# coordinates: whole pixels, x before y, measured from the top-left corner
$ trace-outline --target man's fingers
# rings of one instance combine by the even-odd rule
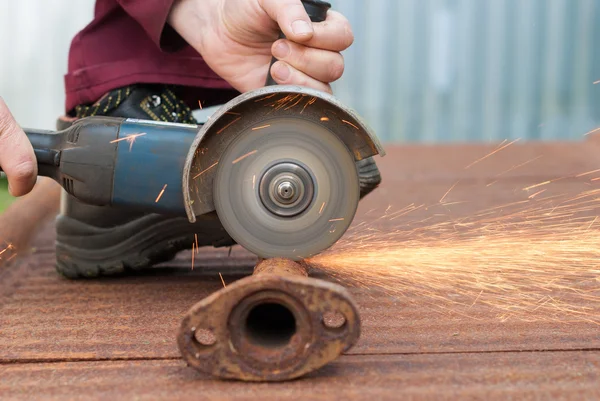
[[[295,85],[308,87],[326,92],[331,94],[332,90],[329,84],[319,81],[296,69],[287,63],[282,61],[278,61],[271,67],[271,73],[274,80],[281,85]]]
[[[12,196],[21,196],[31,191],[35,184],[37,173],[37,165],[33,148],[23,131],[16,122],[2,98],[0,98],[0,166],[7,176],[9,183],[9,189]]]
[[[319,81],[328,83],[336,81],[342,76],[344,69],[344,61],[343,57],[340,53],[308,47],[286,40],[280,40],[275,42],[272,48],[273,55],[279,60],[285,62],[298,70]]]
[[[329,10],[325,21],[317,23],[312,23],[300,0],[260,0],[261,6],[271,18],[277,22],[287,39],[310,47],[339,52],[343,51],[350,47],[355,39],[349,21],[340,13],[333,10]]]
[[[302,43],[312,39],[314,32],[313,25],[300,0],[260,0],[261,6],[271,18],[277,22],[282,32],[291,40]]]
[[[326,20],[322,22],[313,24],[314,34],[310,40],[302,43],[306,46],[338,52],[344,51],[354,43],[354,37],[350,23],[342,14],[333,10],[329,10]]]

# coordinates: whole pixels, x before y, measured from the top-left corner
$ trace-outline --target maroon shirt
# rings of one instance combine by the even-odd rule
[[[225,96],[226,100],[237,93],[231,90],[231,86],[210,69],[198,53],[181,38],[166,22],[168,14],[174,0],[96,0],[94,19],[89,25],[76,35],[71,44],[68,63],[68,71],[65,77],[66,101],[66,112],[70,111],[78,104],[93,103],[108,91],[124,86],[139,83],[155,83],[187,86],[183,95],[187,99],[202,100],[203,105],[208,105],[223,101],[223,91],[212,91],[205,88],[220,89],[230,89]]]

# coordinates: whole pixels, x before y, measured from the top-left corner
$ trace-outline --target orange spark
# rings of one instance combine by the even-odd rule
[[[567,177],[562,177],[560,178],[549,180],[536,184],[523,188],[524,191],[542,186],[547,185],[551,183],[565,179]]]
[[[468,169],[474,165],[488,158],[497,153],[510,146],[516,142],[520,140],[520,138],[517,139],[505,145],[500,147],[483,157],[477,160],[465,167],[465,169]]]
[[[541,190],[529,196],[528,199],[532,199],[536,197],[538,195],[546,191],[548,189],[544,189],[542,190]]]
[[[596,80],[598,81],[594,81],[593,84],[594,85],[599,84],[600,82],[600,80]]]
[[[260,98],[256,100],[255,101],[255,102],[259,102],[273,97],[277,95],[275,92],[274,94],[268,95],[264,97]]]
[[[287,107],[287,108],[284,109],[287,110],[288,110],[294,107],[300,103],[302,99],[302,97],[299,97],[297,101],[293,104],[292,105]],[[292,100],[294,99],[293,97]]]
[[[129,143],[129,151],[133,150],[132,149],[133,144],[138,137],[146,135],[146,133],[138,133],[136,134],[131,134],[121,138],[111,141],[109,142],[111,143],[115,143],[123,141],[128,141]]]
[[[359,128],[357,126],[350,122],[346,120],[340,120],[344,123],[349,125],[358,130]]]
[[[204,170],[197,174],[197,175],[192,178],[195,179],[196,179],[214,167],[218,164],[218,161],[216,162]]]
[[[195,246],[198,253],[198,238],[197,233],[194,234],[195,240]]]
[[[240,113],[229,111],[228,111],[223,114],[226,114],[235,115],[240,116],[242,114]]]
[[[241,118],[242,117],[238,117],[226,125],[222,128],[216,133],[217,135],[222,133],[225,130],[236,122],[240,120]]]
[[[323,213],[322,212],[325,206],[326,202],[323,202],[319,211],[319,215]]]
[[[191,269],[194,270],[195,264],[195,243],[192,243],[192,256],[191,265],[192,265]]]
[[[329,118],[327,117],[322,117],[321,116],[320,121],[325,121],[323,122],[328,121],[329,121]]]
[[[600,169],[595,169],[597,170],[594,170],[583,173],[576,175],[574,176],[577,178],[588,175],[595,173],[600,171]]]
[[[305,105],[301,111],[300,114],[304,114],[303,113],[308,106],[312,104],[316,101],[316,97],[312,97]]]
[[[343,218],[333,218],[335,219],[330,219],[329,222],[343,221],[345,219]]]
[[[442,197],[439,201],[441,204],[446,197],[452,190],[460,181],[459,179],[458,181],[453,184]]]
[[[531,163],[541,158],[542,157],[541,155],[537,157],[529,160],[523,163],[513,166],[507,170],[504,171],[496,175],[496,177],[497,177],[501,176],[526,165]]]
[[[157,197],[155,201],[155,203],[158,203],[161,198],[163,195],[166,189],[167,185],[168,184],[165,184]]]
[[[235,164],[244,159],[258,152],[256,151],[258,150],[254,150],[236,159],[231,163],[234,164]]]
[[[200,110],[204,109],[203,108],[201,102],[201,100],[198,101],[198,102]]]
[[[589,131],[583,135],[585,136],[589,135],[600,130],[600,126],[599,128],[594,129],[590,131]]]
[[[256,175],[253,175],[253,179],[252,181],[253,185],[253,189],[255,189],[256,177]]]
[[[265,125],[257,127],[252,128],[253,132],[255,130],[258,130],[266,128],[271,126],[272,125],[269,124]]]
[[[221,273],[219,271],[219,277],[220,275],[221,281],[222,283],[224,288],[226,288],[226,286],[225,282]]]

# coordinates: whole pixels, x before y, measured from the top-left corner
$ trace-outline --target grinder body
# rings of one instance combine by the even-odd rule
[[[53,178],[70,194],[85,203],[100,206],[113,206],[133,209],[137,211],[186,216],[183,198],[182,177],[187,154],[200,126],[110,117],[88,117],[77,122],[67,130],[56,132],[25,129],[26,133],[34,148],[38,164],[39,175]]]

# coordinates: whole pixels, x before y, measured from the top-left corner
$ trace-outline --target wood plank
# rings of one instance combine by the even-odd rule
[[[98,400],[129,399],[209,399],[214,400],[235,399],[313,399],[318,400],[333,399],[362,400],[366,398],[382,400],[408,399],[431,400],[450,399],[591,400],[600,398],[600,352],[524,352],[516,353],[428,354],[406,355],[367,355],[345,356],[304,378],[290,382],[265,384],[215,381],[196,372],[179,360],[67,362],[36,364],[0,364],[0,393],[4,400],[23,399],[69,400],[74,399]]]
[[[221,287],[219,271],[228,283],[249,273],[255,258],[237,248],[229,258],[224,250],[205,249],[192,272],[190,253],[182,252],[176,260],[138,277],[111,278],[97,280],[71,281],[61,278],[54,272],[52,248],[53,234],[51,225],[41,232],[38,251],[10,270],[0,272],[3,277],[13,277],[0,283],[0,361],[75,358],[171,358],[179,355],[175,345],[175,337],[181,316],[196,302]],[[467,201],[453,206],[442,206],[447,219],[467,216],[479,210],[527,198],[531,192],[523,191],[523,187],[554,177],[579,174],[599,167],[600,157],[593,158],[598,149],[592,142],[583,144],[528,144],[514,147],[481,162],[476,169],[465,170],[464,165],[496,148],[479,146],[392,148],[382,164],[384,184],[378,192],[366,198],[361,204],[354,227],[363,222],[373,222],[391,205],[395,211],[411,204],[427,204],[435,206],[420,209],[397,220],[378,219],[374,227],[387,230],[414,223],[440,211],[439,201],[462,173],[467,182],[458,184],[446,197],[447,202]],[[436,308],[433,297],[413,291],[408,286],[403,297],[395,297],[365,288],[351,288],[361,311],[363,326],[362,338],[351,353],[402,353],[517,350],[600,349],[600,333],[596,324],[588,322],[573,323],[545,321],[544,311],[528,315],[531,321],[501,320],[495,308],[476,303],[467,312]],[[590,182],[591,176],[566,179],[549,186],[546,196],[559,194],[574,195],[599,185],[600,181]],[[513,171],[494,185],[488,186],[500,172],[540,155],[549,155],[539,167],[535,162]],[[600,316],[598,301],[577,299],[590,315]],[[448,299],[455,295],[452,288],[447,286],[448,293],[432,294]],[[477,294],[468,294],[475,302]],[[568,297],[567,292],[557,296]]]

